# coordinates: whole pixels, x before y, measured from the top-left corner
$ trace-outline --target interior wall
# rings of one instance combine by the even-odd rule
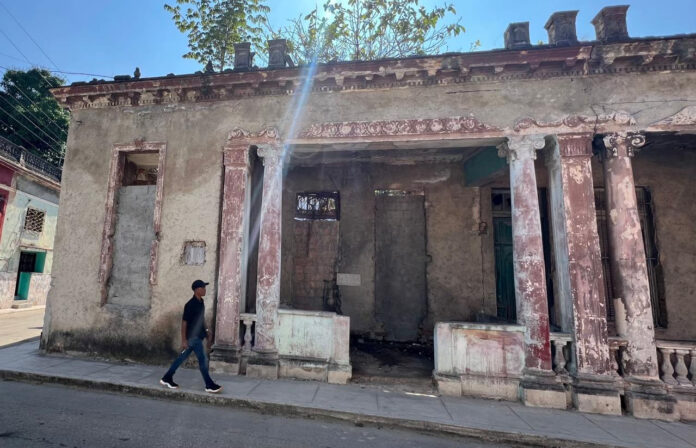
[[[305,191],[340,191],[341,213],[339,224],[338,273],[353,274],[354,284],[339,286],[343,313],[351,317],[351,333],[377,338],[383,333],[383,323],[376,318],[375,289],[375,190],[399,190],[423,193],[425,202],[426,234],[426,250],[427,314],[423,322],[423,337],[431,338],[435,321],[474,321],[481,310],[491,311],[489,279],[486,275],[490,268],[484,265],[484,242],[489,236],[485,233],[480,234],[479,224],[481,220],[480,189],[465,187],[461,163],[436,163],[413,165],[394,165],[357,162],[345,164],[290,168],[284,182],[283,213],[283,261],[281,299],[284,306],[300,307],[293,285],[295,272],[294,261],[299,250],[294,231],[295,193]],[[495,290],[491,308],[495,310]]]

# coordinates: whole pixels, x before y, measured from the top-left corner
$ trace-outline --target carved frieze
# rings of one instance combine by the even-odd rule
[[[629,114],[625,112],[615,112],[608,114],[600,114],[595,116],[579,115],[571,115],[555,121],[545,121],[532,118],[524,118],[515,123],[514,130],[518,132],[529,130],[543,129],[548,130],[554,129],[558,130],[567,129],[575,132],[596,131],[598,127],[627,126],[632,126],[636,125],[635,119]]]
[[[696,127],[696,106],[687,106],[680,110],[680,111],[673,115],[658,121],[650,125],[648,129],[655,130],[670,130],[677,129],[681,127]]]
[[[378,137],[412,136],[421,135],[470,134],[501,131],[498,128],[484,124],[472,115],[465,117],[454,117],[439,119],[384,120],[380,121],[363,121],[333,122],[313,124],[299,134],[297,138],[345,138]]]

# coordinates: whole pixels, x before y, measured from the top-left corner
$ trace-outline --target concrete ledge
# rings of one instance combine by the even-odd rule
[[[259,400],[235,398],[222,395],[213,395],[200,392],[163,389],[132,384],[119,384],[101,381],[0,369],[0,378],[4,380],[12,380],[36,383],[53,383],[82,388],[124,393],[138,396],[185,401],[213,405],[249,409],[269,414],[305,418],[321,418],[327,420],[350,422],[357,425],[365,424],[420,431],[438,435],[446,434],[480,439],[491,443],[568,448],[589,448],[613,446],[601,443],[585,442],[569,439],[488,429],[480,429],[413,419],[382,416],[296,405],[266,402]]]

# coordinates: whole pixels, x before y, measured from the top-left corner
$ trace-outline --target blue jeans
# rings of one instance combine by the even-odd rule
[[[197,337],[188,338],[188,347],[178,356],[164,376],[165,379],[172,379],[174,374],[178,368],[188,357],[193,350],[198,360],[199,368],[205,382],[206,388],[215,384],[209,375],[208,368],[208,363],[203,344],[203,340]]]

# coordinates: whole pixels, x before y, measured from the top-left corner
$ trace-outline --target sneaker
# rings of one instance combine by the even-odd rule
[[[211,393],[218,393],[222,390],[222,386],[221,386],[214,383],[211,385],[206,387],[205,390],[206,392]]]
[[[161,385],[166,386],[171,389],[178,389],[179,387],[179,385],[174,382],[173,379],[162,378],[159,382]]]

